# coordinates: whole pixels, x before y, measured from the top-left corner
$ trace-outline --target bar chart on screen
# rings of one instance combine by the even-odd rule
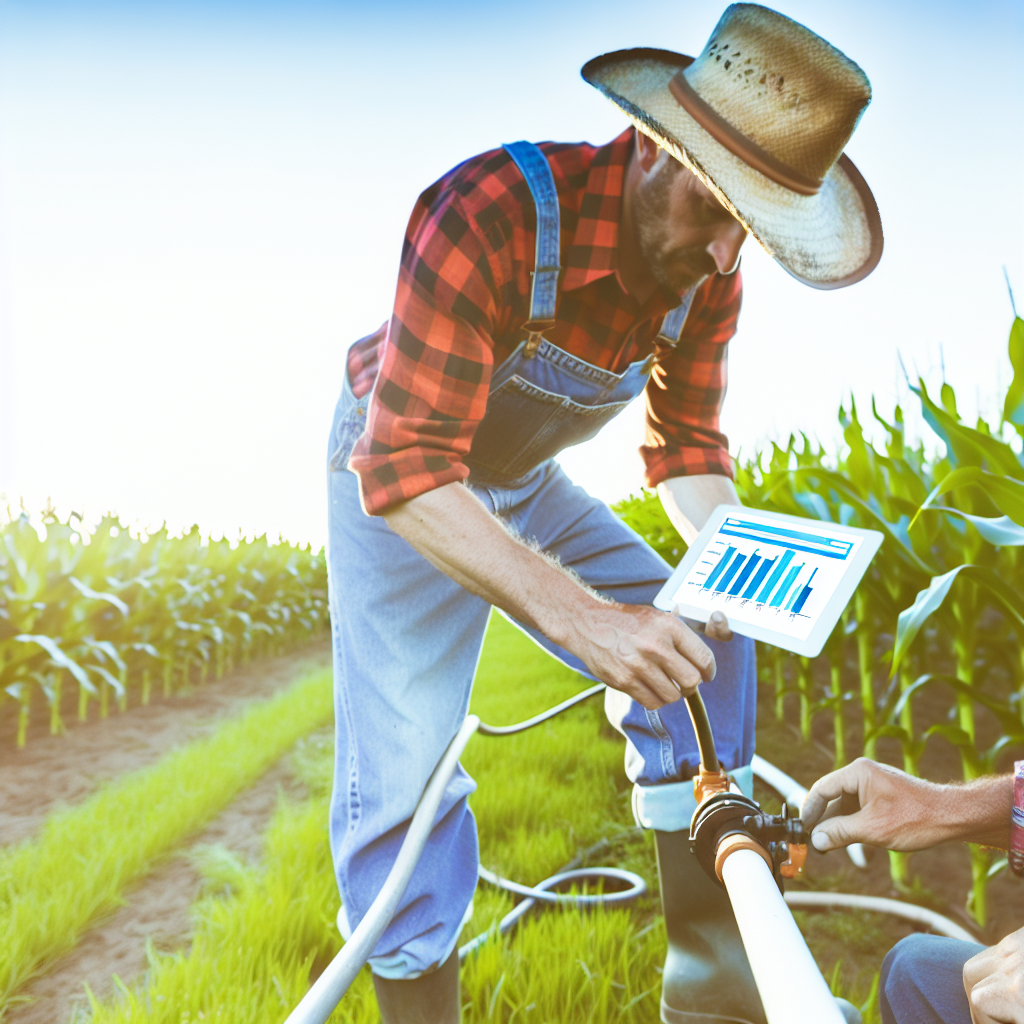
[[[732,622],[760,625],[800,640],[808,638],[817,618],[846,574],[863,540],[859,533],[829,524],[820,528],[815,524],[752,513],[725,516],[671,595],[674,603],[709,614],[720,608]]]

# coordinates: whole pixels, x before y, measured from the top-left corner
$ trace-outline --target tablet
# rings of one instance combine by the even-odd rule
[[[655,606],[705,623],[716,609],[725,613],[734,632],[810,657],[819,654],[882,542],[881,532],[722,504],[714,512],[654,601]]]

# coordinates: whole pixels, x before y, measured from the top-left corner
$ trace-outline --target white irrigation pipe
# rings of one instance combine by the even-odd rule
[[[845,1018],[814,960],[793,918],[763,857],[752,850],[740,849],[727,856],[722,866],[722,878],[728,893],[768,1024],[845,1024]]]
[[[380,892],[349,939],[286,1020],[286,1024],[325,1024],[363,966],[390,922],[407,887],[434,825],[443,796],[465,746],[480,724],[478,716],[468,715],[435,768],[425,788],[395,862]]]
[[[808,792],[805,788],[781,770],[755,753],[751,763],[753,774],[778,793],[789,806],[799,815]],[[858,869],[866,870],[868,865],[863,844],[855,843],[849,845],[846,849],[851,860]]]
[[[944,916],[917,906],[889,899],[837,893],[788,893],[784,901],[762,857],[740,849],[723,864],[723,876],[770,1024],[844,1024],[844,1019],[815,964],[786,905],[809,907],[843,906],[890,913],[923,925],[940,934],[972,941],[974,937]],[[395,862],[380,892],[346,943],[289,1016],[284,1024],[325,1024],[375,948],[399,905],[431,832],[447,785],[470,738],[477,730],[494,736],[509,735],[541,723],[604,689],[602,683],[525,722],[506,727],[482,726],[478,716],[468,715],[429,778]],[[536,902],[607,903],[632,899],[646,891],[641,877],[620,869],[595,868],[561,872],[531,888],[509,881],[481,867],[479,876],[493,884],[528,897],[501,921],[497,931],[504,934]],[[752,764],[753,773],[799,811],[808,791],[775,766],[755,754]],[[595,895],[560,894],[548,891],[561,882],[595,876],[610,877],[630,884],[626,891]],[[459,950],[460,961],[490,936],[488,931]],[[858,859],[852,846],[848,849],[855,865],[867,867],[862,848],[857,844]],[[802,975],[804,983],[794,988],[781,980]],[[821,988],[829,999],[819,1004]]]

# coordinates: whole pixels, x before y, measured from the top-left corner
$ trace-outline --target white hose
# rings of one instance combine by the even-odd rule
[[[798,816],[809,791],[784,772],[761,757],[755,754],[750,765],[754,775],[779,794]],[[862,870],[866,870],[868,866],[863,844],[855,843],[846,847],[847,853],[855,866]]]
[[[390,922],[407,887],[431,832],[446,789],[464,749],[480,722],[476,715],[468,715],[435,768],[425,788],[395,862],[380,892],[346,943],[286,1020],[286,1024],[325,1024],[369,957]]]
[[[978,940],[965,929],[948,918],[927,908],[893,899],[855,894],[824,892],[793,891],[785,893],[785,903],[792,908],[817,908],[842,907],[887,913],[926,927],[936,934],[974,943]]]
[[[740,849],[728,856],[722,866],[722,878],[728,893],[768,1024],[845,1024],[845,1019],[817,966],[793,918],[763,857],[752,850]]]
[[[519,903],[493,928],[481,933],[458,949],[460,962],[486,942],[496,930],[498,934],[506,934],[537,902],[570,904],[575,906],[597,904],[606,905],[634,900],[646,892],[646,883],[638,874],[622,869],[599,867],[564,870],[531,887],[506,879],[480,865],[478,869],[479,877],[495,886],[526,897]],[[628,889],[608,893],[592,894],[579,894],[551,892],[554,887],[565,882],[596,878],[607,878],[630,884]]]

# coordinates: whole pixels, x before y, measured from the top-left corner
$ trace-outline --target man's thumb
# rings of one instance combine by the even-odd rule
[[[844,847],[855,841],[851,834],[852,830],[849,826],[850,817],[833,817],[820,823],[812,830],[811,843],[816,851],[825,852],[838,848]]]

